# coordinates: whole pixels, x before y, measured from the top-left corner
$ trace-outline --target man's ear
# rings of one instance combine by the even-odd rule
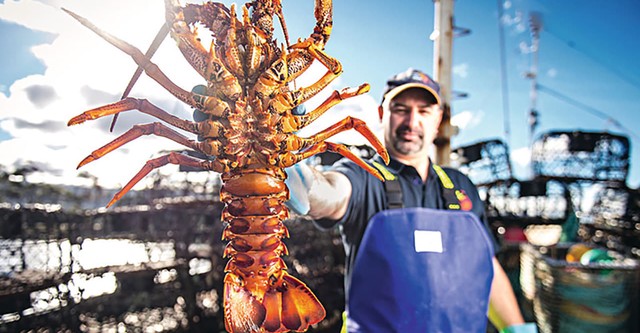
[[[382,105],[379,105],[378,108],[379,118],[381,122],[383,118],[383,109]]]

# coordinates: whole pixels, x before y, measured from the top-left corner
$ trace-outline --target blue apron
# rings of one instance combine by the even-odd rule
[[[396,332],[486,332],[487,316],[490,289],[493,276],[493,247],[486,230],[475,214],[469,212],[420,208],[389,209],[378,213],[370,221],[363,236],[353,268],[347,304],[347,329],[349,333]]]

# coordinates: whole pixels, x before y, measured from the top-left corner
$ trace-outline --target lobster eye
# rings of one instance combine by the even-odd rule
[[[304,104],[302,104],[295,107],[291,110],[291,113],[294,115],[298,115],[298,116],[306,114],[307,112],[306,108]]]

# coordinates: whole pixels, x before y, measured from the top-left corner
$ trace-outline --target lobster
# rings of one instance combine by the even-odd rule
[[[179,119],[146,100],[130,97],[86,111],[70,120],[68,126],[135,109],[163,121],[134,126],[122,135],[94,151],[79,163],[79,168],[144,135],[161,136],[208,156],[202,159],[175,152],[148,160],[138,173],[112,198],[107,207],[111,206],[151,171],[169,163],[221,173],[220,201],[225,204],[220,217],[224,225],[222,240],[229,241],[222,256],[229,258],[225,270],[223,303],[226,330],[231,333],[305,331],[325,318],[325,309],[310,289],[300,280],[289,274],[282,256],[288,254],[283,239],[290,236],[283,221],[290,217],[285,202],[290,198],[284,169],[316,154],[328,151],[337,153],[353,161],[382,180],[382,175],[342,144],[332,143],[325,140],[340,132],[354,129],[366,138],[386,162],[389,158],[386,149],[361,119],[348,117],[306,139],[295,134],[342,100],[366,93],[370,87],[365,83],[357,87],[334,91],[317,109],[299,115],[294,110],[323,89],[343,72],[340,62],[325,53],[324,47],[332,31],[332,0],[315,0],[316,25],[310,36],[290,46],[280,0],[254,0],[242,6],[242,19],[237,18],[235,3],[228,8],[217,2],[180,5],[177,0],[165,0],[166,20],[163,29],[171,35],[186,60],[206,81],[206,86],[188,91],[174,84],[150,58],[152,53],[143,54],[139,49],[100,29],[84,18],[70,11],[64,10],[101,37],[130,56],[145,73],[181,101],[196,110],[194,121]],[[307,70],[313,61],[318,61],[328,69],[317,82],[306,87],[292,88],[295,79]],[[205,26],[212,34],[213,38],[208,50],[203,46],[196,33],[196,23]],[[274,15],[279,18],[287,44],[278,46],[274,37]],[[198,140],[189,139],[164,123],[196,135]]]

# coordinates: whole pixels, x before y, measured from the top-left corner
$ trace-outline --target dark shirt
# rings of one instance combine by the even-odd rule
[[[351,272],[363,234],[371,218],[380,211],[387,209],[388,206],[384,183],[351,161],[344,158],[333,166],[332,170],[342,173],[350,180],[352,187],[352,192],[345,215],[341,220],[320,219],[315,221],[316,225],[323,229],[327,229],[339,226],[346,254],[345,284],[347,291]],[[430,162],[427,179],[424,183],[415,168],[403,164],[392,158],[389,164],[386,168],[398,177],[402,190],[404,207],[419,207],[437,209],[445,209],[442,184]],[[485,225],[490,236],[491,234],[485,215],[484,205],[478,194],[477,189],[467,176],[454,169],[442,167],[457,189],[463,190],[472,202],[472,210]],[[373,160],[385,165],[379,157]]]

